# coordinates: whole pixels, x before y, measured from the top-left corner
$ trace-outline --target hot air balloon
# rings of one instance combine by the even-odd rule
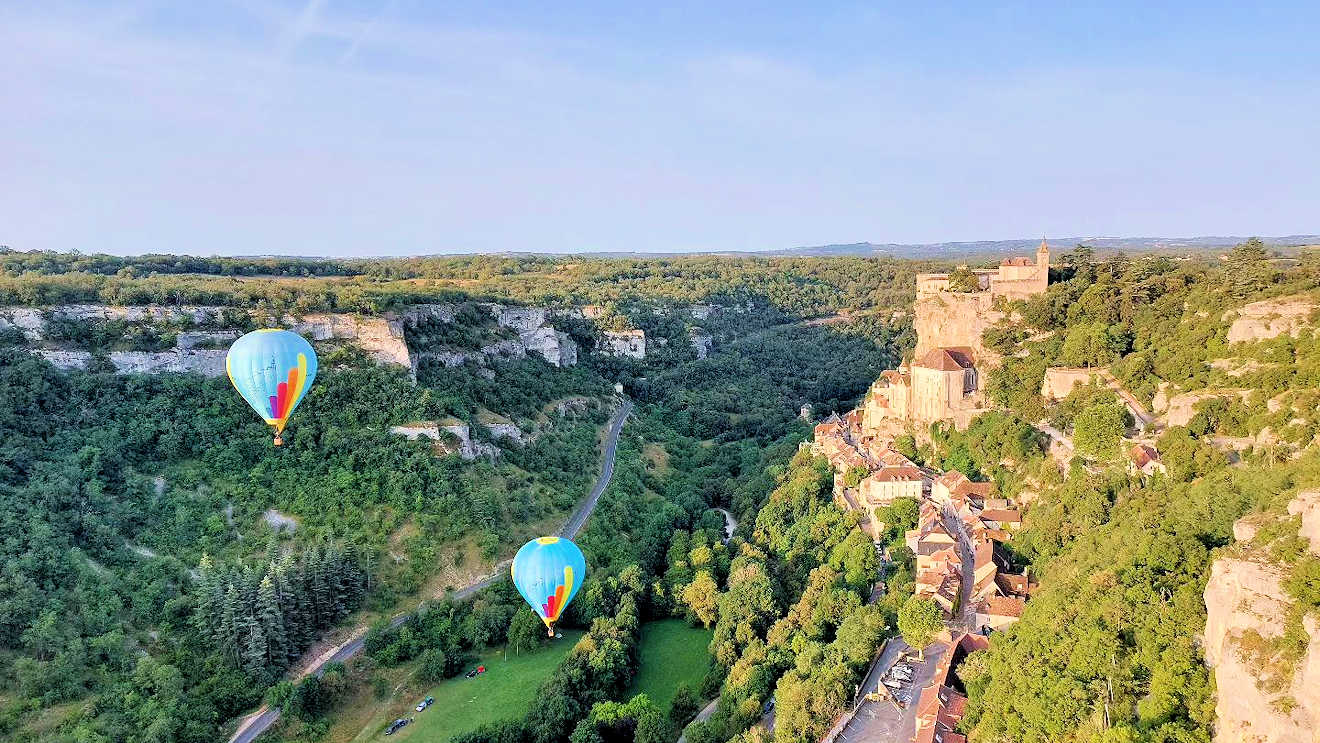
[[[580,549],[570,540],[550,536],[533,539],[520,548],[511,565],[511,577],[520,594],[546,625],[549,636],[554,637],[554,624],[560,617],[567,604],[571,602],[581,585],[586,573],[585,559]]]
[[[310,344],[298,334],[286,330],[266,329],[247,333],[232,344],[225,359],[228,377],[242,397],[275,430],[274,445],[282,445],[281,435],[291,414],[305,396],[315,377],[317,370],[317,357]]]

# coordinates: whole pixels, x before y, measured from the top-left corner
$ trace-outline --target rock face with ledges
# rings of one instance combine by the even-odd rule
[[[1274,666],[1276,661],[1250,649],[1283,635],[1285,619],[1293,609],[1294,601],[1282,587],[1283,569],[1246,550],[1243,557],[1221,557],[1214,562],[1204,593],[1207,619],[1202,645],[1207,663],[1214,674],[1217,693],[1215,743],[1302,743],[1320,741],[1320,620],[1313,611],[1303,618],[1303,629],[1309,638],[1304,655],[1291,670],[1291,680],[1280,680],[1276,689],[1267,680],[1280,670]],[[1319,537],[1308,532],[1320,529],[1320,493],[1312,491],[1299,494],[1289,505],[1289,514],[1302,516],[1302,536]],[[1263,515],[1251,515],[1234,524],[1234,536],[1241,544],[1255,537]],[[1320,542],[1312,538],[1312,550],[1320,556]]]
[[[508,306],[484,302],[478,306],[491,315],[499,326],[517,332],[518,338],[501,339],[477,349],[409,349],[403,327],[425,321],[454,322],[456,305],[424,304],[378,315],[323,313],[280,317],[278,324],[317,343],[341,343],[357,347],[378,363],[404,367],[414,374],[418,360],[432,357],[447,366],[458,366],[470,360],[480,363],[501,358],[523,358],[534,352],[555,366],[566,367],[578,363],[578,346],[569,336],[550,325],[547,308]],[[30,341],[41,343],[47,339],[48,316],[81,321],[168,322],[209,326],[221,329],[180,331],[176,336],[176,348],[158,352],[115,351],[109,357],[120,373],[196,372],[209,376],[224,375],[224,349],[240,332],[222,327],[249,313],[245,309],[216,306],[117,306],[80,304],[46,308],[0,307],[0,329],[17,328]],[[31,350],[62,370],[85,369],[93,356],[86,350],[62,348],[35,348]],[[258,326],[267,322],[258,318]]]
[[[1297,335],[1301,329],[1310,325],[1310,319],[1317,308],[1316,299],[1306,296],[1290,296],[1270,299],[1248,304],[1235,311],[1236,315],[1229,329],[1226,339],[1229,343],[1270,339],[1285,334]],[[1234,313],[1226,313],[1226,318]]]

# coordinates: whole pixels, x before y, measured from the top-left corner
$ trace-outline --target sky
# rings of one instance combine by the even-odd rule
[[[0,244],[19,250],[349,256],[520,251],[684,251],[763,250],[860,241],[909,243],[1063,236],[1285,235],[1320,231],[1320,60],[1313,34],[1320,25],[1320,3],[1173,2],[1016,3],[543,2],[371,0],[108,2],[2,0],[0,12]]]

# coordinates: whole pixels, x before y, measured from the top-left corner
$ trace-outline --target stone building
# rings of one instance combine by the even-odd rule
[[[1034,258],[1020,257],[1004,259],[997,268],[976,270],[979,291],[963,292],[949,290],[949,274],[920,274],[916,279],[918,299],[915,305],[914,327],[919,338],[912,362],[884,372],[868,392],[862,406],[863,434],[868,436],[893,435],[913,422],[921,427],[937,421],[950,421],[960,430],[985,409],[984,394],[985,372],[999,364],[999,356],[982,344],[984,331],[1005,317],[1004,301],[1023,299],[1046,292],[1049,278],[1049,246],[1042,240]]]
[[[1049,250],[1047,242],[1043,239],[1036,252],[1035,261],[1025,257],[1016,257],[1003,259],[998,267],[990,269],[978,269],[973,271],[982,292],[987,292],[993,297],[1003,297],[1007,299],[1020,299],[1043,293],[1048,286]],[[929,273],[916,276],[918,297],[950,292],[950,273]]]

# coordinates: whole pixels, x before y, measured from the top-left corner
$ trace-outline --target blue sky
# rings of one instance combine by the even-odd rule
[[[1075,235],[1287,234],[1320,232],[1320,61],[1312,33],[1320,24],[1320,4],[1180,3],[1027,4],[815,3],[484,3],[357,0],[80,3],[13,0],[0,4],[0,243],[14,248],[126,253],[373,255],[495,251],[758,250],[841,242],[923,242]]]

